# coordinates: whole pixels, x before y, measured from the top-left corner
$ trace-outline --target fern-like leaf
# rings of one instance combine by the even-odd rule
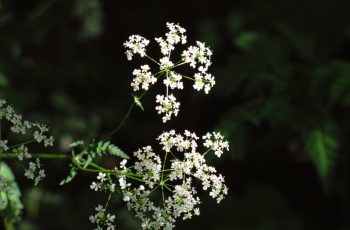
[[[307,135],[306,146],[306,151],[309,155],[311,160],[316,168],[321,179],[326,182],[333,166],[338,146],[338,144],[334,136],[319,129],[315,129]]]

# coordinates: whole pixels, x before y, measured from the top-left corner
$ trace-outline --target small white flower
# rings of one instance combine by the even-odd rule
[[[9,140],[0,140],[0,150],[6,152],[9,148],[7,145],[8,141]]]
[[[95,229],[102,230],[102,229],[113,230],[115,229],[115,225],[113,223],[115,219],[115,215],[112,215],[108,213],[106,213],[106,209],[101,205],[100,204],[95,208],[96,212],[95,214],[90,216],[89,218],[90,222],[97,225]]]
[[[90,189],[97,191],[98,191],[100,186],[99,185],[98,183],[94,182],[92,182],[91,186],[90,184]]]
[[[34,185],[36,186],[46,175],[45,176],[45,172],[42,168],[41,170],[41,166],[39,158],[37,158],[35,162],[29,162],[29,166],[26,170],[25,168],[25,172],[24,176],[28,178],[29,179],[34,180]]]
[[[164,57],[160,59],[160,70],[166,69],[170,69],[174,64],[170,61],[169,57]]]
[[[183,82],[180,80],[182,80],[182,76],[179,74],[177,74],[172,71],[171,70],[168,77],[164,79],[163,83],[168,87],[170,87],[172,89],[178,88],[179,89],[183,89]]]
[[[173,115],[176,116],[178,115],[180,103],[176,101],[176,98],[172,95],[174,94],[171,94],[167,96],[161,95],[157,95],[156,98],[156,103],[160,104],[157,106],[156,107],[157,112],[158,110],[158,114],[164,114],[164,116],[162,118],[162,119],[164,123],[169,120],[170,120]]]
[[[133,54],[140,54],[141,57],[144,57],[146,54],[146,48],[149,43],[149,40],[139,35],[133,35],[129,37],[129,40],[124,43],[124,47],[127,48],[126,52],[127,58],[128,60],[132,60]]]
[[[212,134],[208,133],[202,137],[205,141],[203,145],[208,148],[212,149],[217,156],[220,157],[225,149],[228,151],[229,149],[229,145],[228,141],[223,141],[224,137],[218,132],[213,132]]]
[[[165,55],[166,56],[170,55],[171,51],[175,49],[174,45],[178,44],[180,41],[183,45],[187,42],[187,38],[185,34],[186,30],[177,24],[176,26],[174,23],[166,23],[167,26],[169,30],[170,31],[165,34],[166,36],[165,40],[163,37],[155,38],[156,41],[159,45],[161,49],[161,53]]]
[[[194,75],[195,81],[193,88],[197,90],[198,91],[202,90],[204,88],[205,93],[208,94],[211,88],[215,85],[215,81],[213,76],[210,74],[206,74],[206,72],[203,76],[202,73],[197,73]]]
[[[124,159],[120,162],[120,168],[125,170],[126,169],[126,165],[127,161],[128,160]]]
[[[99,172],[98,176],[97,177],[98,181],[99,179],[101,183],[105,182],[107,180],[106,175],[105,173]]]
[[[150,85],[152,85],[157,81],[157,77],[156,79],[149,70],[150,70],[150,67],[147,65],[143,65],[139,68],[141,69],[136,69],[133,71],[133,75],[136,76],[133,80],[131,84],[131,87],[132,85],[134,91],[136,91],[140,89],[140,87],[145,90],[148,90]]]
[[[197,41],[197,46],[190,46],[187,50],[183,51],[182,56],[183,61],[190,64],[191,67],[195,69],[198,64],[200,65],[198,69],[202,73],[206,72],[208,68],[211,64],[211,60],[212,52],[208,47],[206,47],[204,43]]]

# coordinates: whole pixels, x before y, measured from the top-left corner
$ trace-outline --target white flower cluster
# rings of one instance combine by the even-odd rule
[[[23,120],[21,115],[16,114],[12,106],[8,105],[5,100],[0,100],[0,120],[4,120],[3,119],[9,123],[11,132],[18,134],[27,134],[27,131],[33,130],[32,133],[33,142],[42,143],[46,147],[53,145],[54,138],[47,134],[49,130],[46,125],[41,124],[36,122],[32,122],[25,120]],[[16,145],[9,147],[8,144],[8,140],[0,139],[0,151],[4,153],[8,152],[16,154],[19,160],[22,161],[25,159],[31,159],[32,155],[29,153],[28,148],[24,142],[24,144]],[[29,179],[34,180],[34,184],[37,185],[45,176],[45,172],[41,167],[39,159],[36,159],[36,161],[29,162],[28,167],[25,171],[25,176]],[[28,141],[27,144],[32,141]]]
[[[165,55],[170,55],[171,51],[175,49],[174,45],[178,44],[181,41],[182,44],[185,44],[187,41],[187,36],[185,35],[186,29],[185,29],[180,26],[173,23],[165,23],[169,30],[170,31],[165,34],[166,38],[165,39],[161,37],[155,38],[156,41],[159,45],[161,49],[161,53]]]
[[[33,133],[33,138],[36,142],[40,143],[43,142],[45,147],[54,145],[53,144],[54,138],[51,136],[47,136],[48,129],[45,125],[37,123],[30,122],[25,120],[23,120],[21,115],[16,114],[12,106],[8,105],[6,105],[6,101],[4,100],[0,100],[0,120],[4,119],[7,120],[10,124],[10,130],[14,133],[26,134],[27,130],[34,128],[36,129]]]
[[[149,86],[153,84],[157,81],[157,78],[153,77],[150,71],[150,67],[147,65],[143,65],[139,68],[141,69],[135,69],[132,74],[136,76],[131,84],[131,87],[132,85],[134,91],[136,91],[140,89],[140,84],[141,86],[141,88],[145,90],[148,90]]]
[[[97,177],[98,182],[93,181],[91,185],[90,184],[90,189],[94,190],[95,191],[107,191],[114,192],[115,190],[115,184],[110,182],[107,177],[107,174],[105,173],[99,172],[98,176]]]
[[[13,148],[12,152],[16,154],[19,160],[22,161],[25,159],[29,159],[33,157],[32,156],[29,152],[28,149],[29,148],[24,145],[20,145],[19,147],[15,148]]]
[[[133,187],[132,183],[127,183],[125,177],[119,178],[119,185],[123,194],[123,199],[127,204],[128,208],[136,211],[136,216],[142,220],[142,225],[143,229],[171,229],[175,227],[175,222],[177,218],[188,219],[195,215],[199,215],[199,209],[200,199],[197,195],[197,190],[193,183],[197,180],[201,181],[203,190],[209,190],[209,195],[219,203],[227,194],[228,189],[224,182],[224,177],[216,172],[215,168],[207,165],[204,156],[209,150],[220,151],[228,148],[227,141],[223,141],[219,133],[208,134],[202,138],[204,142],[203,146],[209,148],[202,155],[198,150],[198,142],[200,139],[196,134],[186,131],[182,134],[178,134],[173,130],[163,133],[157,138],[164,152],[164,161],[154,152],[151,146],[147,146],[142,149],[137,150],[134,154],[137,160],[133,168],[134,172],[130,169],[125,168],[125,160],[122,167],[125,173],[131,173],[139,176],[143,184]],[[150,198],[150,194],[158,188],[161,188],[163,200],[163,205],[159,206]],[[209,135],[215,136],[215,144],[206,144]],[[165,166],[171,166],[166,170]]]
[[[213,150],[216,156],[217,155],[219,158],[223,153],[223,152],[226,148],[227,152],[229,149],[229,145],[228,141],[224,141],[224,136],[217,132],[213,132],[211,135],[211,133],[207,133],[203,138],[205,141],[204,146]]]
[[[106,210],[103,206],[99,204],[95,209],[96,211],[95,215],[91,215],[89,218],[91,223],[95,224],[98,226],[94,229],[97,230],[104,230],[102,229],[109,230],[115,230],[115,226],[113,223],[115,220],[115,215],[107,214],[106,215]]]
[[[29,162],[29,167],[26,169],[25,170],[24,176],[28,178],[29,179],[34,180],[34,185],[36,186],[46,175],[45,176],[45,172],[42,168],[41,170],[40,160],[37,158],[35,162]]]
[[[173,101],[177,101],[173,93],[169,93],[169,90],[180,89],[184,89],[183,78],[189,79],[193,81],[193,88],[198,91],[203,90],[207,95],[215,83],[215,79],[211,74],[207,72],[211,62],[212,51],[201,42],[197,41],[197,46],[190,46],[182,52],[180,60],[177,62],[172,62],[170,59],[171,52],[175,49],[175,45],[180,43],[185,44],[187,43],[187,37],[185,34],[186,30],[177,24],[171,23],[165,23],[169,31],[165,35],[165,37],[158,37],[154,40],[159,44],[161,52],[164,56],[157,61],[146,55],[146,51],[145,47],[149,44],[148,40],[138,35],[134,35],[130,36],[128,41],[123,44],[127,49],[126,54],[128,59],[131,60],[133,54],[139,54],[148,58],[159,65],[160,71],[154,74],[152,74],[148,65],[141,66],[141,69],[135,69],[133,73],[136,77],[132,81],[131,85],[134,91],[143,90],[148,90],[150,85],[154,84],[159,77],[164,76],[163,82],[166,88],[166,95],[156,95],[156,102],[158,105],[155,107],[159,114],[163,114],[163,122],[170,120],[172,116],[176,116],[179,110],[180,103],[176,103],[176,109],[169,109],[168,107]],[[193,68],[198,71],[191,77],[185,76],[175,71],[175,68],[187,63]],[[175,98],[171,100],[170,98]]]
[[[198,41],[196,42],[198,46],[190,46],[187,50],[183,51],[182,56],[183,60],[187,63],[189,63],[192,68],[196,68],[197,65],[199,65],[198,70],[199,72],[204,73],[208,70],[208,68],[211,64],[211,60],[212,52],[209,48],[204,45],[206,44]]]
[[[156,102],[160,105],[156,106],[156,110],[158,111],[158,114],[160,114],[164,113],[164,115],[162,118],[162,119],[164,123],[169,120],[170,120],[172,115],[176,116],[178,115],[180,103],[176,101],[176,99],[173,94],[171,94],[167,96],[161,95],[157,95],[156,98]]]
[[[8,140],[0,140],[0,149],[1,151],[5,151],[6,152],[9,148],[7,144],[8,142]]]
[[[149,40],[139,35],[133,35],[131,36],[130,36],[128,41],[124,43],[124,47],[127,48],[126,52],[127,58],[128,60],[132,60],[133,54],[140,54],[141,57],[144,57],[146,54],[146,48],[149,43]]]

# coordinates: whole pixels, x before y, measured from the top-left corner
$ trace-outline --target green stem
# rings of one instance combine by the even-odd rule
[[[135,105],[135,102],[132,102],[126,114],[119,125],[113,130],[108,134],[107,135],[107,136],[111,136],[115,133],[123,126],[130,114],[132,110]]]
[[[33,139],[29,140],[25,142],[18,144],[14,145],[8,148],[10,149],[18,147],[22,145],[25,145],[31,143],[35,141],[36,140]]]
[[[146,57],[155,63],[159,65],[161,64],[159,63],[155,60],[149,56],[147,55],[145,55]]]
[[[167,158],[168,151],[167,153],[166,151],[164,159],[163,164],[161,175],[161,180],[163,183],[164,170]]]
[[[130,105],[128,110],[126,114],[118,126],[113,130],[106,135],[108,137],[109,137],[116,133],[116,132],[120,130],[125,123],[131,112],[135,105],[135,101],[133,101]],[[154,74],[154,76],[160,77],[163,72],[165,72],[165,70],[162,70]],[[145,95],[147,92],[148,91],[144,91],[138,98],[138,99],[142,99]]]
[[[107,209],[107,208],[112,196],[112,192],[110,192],[106,203],[105,205],[105,209]]]
[[[204,156],[211,150],[213,149],[209,148],[204,154],[203,152],[203,156]]]
[[[172,69],[179,66],[186,64],[187,63],[180,60],[179,62],[178,60],[178,62],[173,65],[175,66],[172,66]]]
[[[67,154],[63,154],[47,153],[30,153],[34,158],[49,159],[70,159],[71,157],[71,156]],[[18,154],[16,153],[0,153],[0,158],[17,158],[18,156]]]
[[[173,192],[168,186],[164,184],[164,187],[170,191],[171,192]]]

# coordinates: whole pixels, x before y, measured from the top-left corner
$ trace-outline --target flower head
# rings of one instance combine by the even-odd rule
[[[180,103],[176,101],[176,99],[173,94],[168,95],[170,96],[158,95],[156,97],[156,103],[160,104],[157,106],[156,107],[157,112],[158,110],[158,114],[164,114],[163,118],[162,119],[164,123],[169,120],[170,120],[173,115],[176,116],[178,115]]]
[[[134,91],[136,91],[140,89],[148,90],[149,86],[154,84],[157,80],[152,74],[149,70],[150,70],[150,67],[147,65],[143,65],[139,68],[141,69],[136,69],[132,72],[135,77],[132,82],[131,85],[132,86]]]
[[[183,79],[193,80],[193,88],[198,91],[203,90],[207,95],[215,83],[215,79],[211,74],[207,72],[211,62],[212,51],[204,43],[197,41],[195,46],[190,46],[182,52],[180,60],[176,61],[171,60],[171,53],[179,43],[186,44],[187,42],[186,30],[178,24],[168,22],[166,25],[168,29],[164,37],[158,37],[154,39],[159,45],[161,54],[164,55],[158,61],[146,55],[146,47],[149,43],[149,41],[139,35],[134,35],[130,36],[128,41],[123,44],[128,49],[126,50],[127,58],[131,61],[133,54],[138,53],[142,56],[141,57],[145,56],[154,63],[158,64],[160,70],[158,73],[152,74],[148,65],[142,65],[140,69],[135,69],[133,73],[135,77],[132,81],[131,85],[134,91],[143,90],[148,90],[151,85],[155,84],[158,78],[164,77],[162,82],[166,88],[166,95],[157,95],[156,99],[156,103],[161,104],[155,107],[159,114],[166,114],[162,117],[163,123],[171,119],[173,114],[176,116],[179,110],[179,104],[176,100],[175,94],[169,91],[174,90],[180,90],[184,89],[184,84]],[[178,72],[177,67],[185,64],[188,64],[197,71],[191,76],[187,76]]]
[[[126,53],[127,58],[128,60],[132,60],[133,55],[136,54],[140,54],[141,57],[144,57],[146,54],[146,48],[149,43],[149,40],[139,35],[131,35],[133,36],[129,36],[129,40],[124,43],[124,47],[127,48]]]
[[[196,215],[200,214],[199,206],[201,201],[198,195],[194,180],[199,180],[202,184],[202,190],[208,190],[210,196],[220,202],[227,194],[228,189],[224,183],[224,177],[216,172],[215,168],[206,164],[205,156],[206,152],[202,154],[198,150],[198,142],[200,139],[197,135],[186,130],[183,134],[176,133],[173,129],[161,134],[157,139],[162,147],[164,157],[163,161],[154,151],[150,145],[136,151],[134,155],[137,159],[133,168],[135,172],[129,172],[141,179],[143,183],[137,186],[132,185],[131,183],[127,184],[125,177],[120,178],[120,185],[123,195],[123,200],[127,203],[127,207],[135,211],[137,217],[141,219],[143,229],[173,229],[177,219],[189,219]],[[161,191],[163,199],[163,204],[159,206],[157,201],[151,200],[150,194],[156,191],[158,187]],[[219,138],[217,133],[213,136]],[[167,164],[171,167],[166,169]]]

